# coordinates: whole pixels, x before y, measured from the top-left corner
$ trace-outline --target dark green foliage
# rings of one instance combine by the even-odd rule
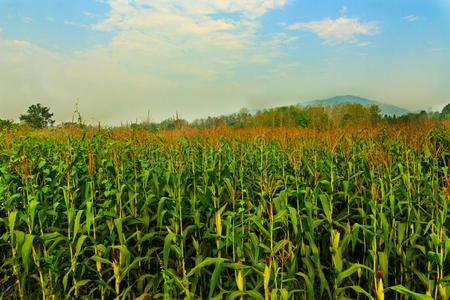
[[[3,129],[11,128],[14,124],[13,121],[9,120],[4,120],[0,119],[0,130]]]
[[[32,128],[37,129],[41,129],[45,128],[54,124],[54,120],[52,120],[53,113],[50,113],[50,108],[45,107],[38,103],[39,104],[34,104],[29,107],[26,114],[20,115],[19,119],[27,124]]]
[[[450,103],[448,103],[443,109],[440,115],[441,119],[446,120],[450,120]]]

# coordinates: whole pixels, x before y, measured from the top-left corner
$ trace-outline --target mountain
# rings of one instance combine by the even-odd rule
[[[327,105],[327,104],[331,105],[339,103],[343,103],[347,102],[352,103],[358,103],[362,105],[374,105],[372,104],[378,105],[381,110],[381,115],[394,115],[398,116],[406,114],[412,112],[408,110],[394,105],[386,104],[373,100],[356,96],[348,95],[338,96],[326,99],[321,99],[309,101],[298,103],[298,104],[303,106],[312,105],[319,105],[317,104]]]

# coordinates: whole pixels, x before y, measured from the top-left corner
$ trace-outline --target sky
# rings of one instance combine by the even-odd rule
[[[149,114],[151,121],[160,121],[178,114],[187,119],[238,112],[243,106],[252,109],[294,104],[304,101],[351,94],[410,109],[439,109],[450,102],[450,0],[171,0],[0,0],[0,119],[17,119],[31,104],[40,103],[51,108],[56,122],[71,121],[77,106],[87,123],[117,124],[145,120]]]

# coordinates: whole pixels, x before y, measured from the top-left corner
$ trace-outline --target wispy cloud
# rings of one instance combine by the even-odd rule
[[[22,21],[26,23],[30,23],[34,20],[30,17],[24,16],[23,18],[22,16]]]
[[[83,14],[84,15],[88,17],[92,18],[96,16],[96,14],[88,11],[84,11]]]
[[[9,42],[13,44],[18,46],[27,47],[31,46],[31,44],[30,43],[26,41],[16,40],[10,40]]]
[[[356,44],[356,46],[361,47],[365,47],[371,44],[368,42],[360,42]]]
[[[250,62],[260,64],[266,64],[270,62],[269,58],[263,55],[259,55],[252,57],[250,60]]]
[[[345,14],[348,10],[348,7],[344,5],[339,11],[341,14]]]
[[[0,30],[0,46],[4,46],[6,48],[2,50],[8,49],[7,48],[7,46],[11,46],[28,47],[32,45],[30,43],[26,41],[16,40],[4,40],[3,41],[2,36],[3,31],[1,27]],[[1,50],[0,52],[1,54]]]
[[[216,46],[228,49],[241,49],[250,44],[256,30],[260,25],[257,19],[269,10],[279,8],[285,5],[288,0],[248,0],[244,1],[238,0],[175,0],[169,2],[165,0],[145,0],[133,2],[118,0],[111,0],[107,2],[111,8],[107,18],[91,27],[95,30],[110,31],[114,30],[127,31],[139,31],[153,36],[157,35],[166,40],[175,42],[194,36],[202,41],[204,46]]]
[[[295,73],[299,69],[303,67],[303,64],[297,62],[293,62],[293,63],[284,64],[280,64],[274,65],[274,67],[266,72],[258,76],[257,78],[263,80],[285,79],[296,77]]]
[[[404,19],[408,22],[414,22],[420,19],[419,18],[419,17],[415,15],[408,15],[402,18]]]
[[[272,46],[276,47],[281,46],[285,46],[289,44],[298,40],[300,38],[297,36],[288,35],[287,33],[283,32],[278,32],[273,35],[269,41],[266,41],[262,43],[265,46]]]
[[[371,35],[378,34],[380,30],[377,22],[360,22],[358,18],[354,18],[340,17],[335,20],[328,18],[321,21],[315,21],[303,23],[296,23],[287,27],[287,29],[294,30],[301,30],[312,31],[320,38],[324,40],[324,44],[335,45],[346,42],[357,43],[357,39],[356,36],[361,35]]]
[[[67,20],[63,22],[66,25],[74,26],[83,28],[87,28],[89,27],[85,24],[80,23],[72,21]]]

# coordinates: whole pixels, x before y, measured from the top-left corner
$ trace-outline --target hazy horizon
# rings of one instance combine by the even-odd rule
[[[413,1],[337,0],[310,1],[296,0],[135,0],[54,1],[0,0],[0,89],[1,119],[16,119],[33,103],[40,103],[51,108],[57,122],[70,121],[77,101],[81,113],[88,123],[116,124],[145,119],[149,110],[152,121],[164,120],[178,112],[181,117],[190,120],[200,117],[238,112],[243,106],[251,109],[285,105],[342,95],[355,95],[412,110],[431,108],[437,110],[450,101],[450,0]]]

